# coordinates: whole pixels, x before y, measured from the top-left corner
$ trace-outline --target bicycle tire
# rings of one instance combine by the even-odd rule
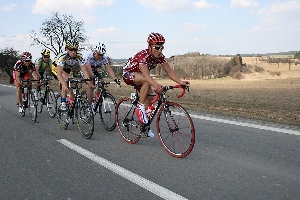
[[[46,92],[44,99],[47,109],[48,112],[51,117],[54,118],[56,115],[56,109],[55,105],[56,97],[54,91],[52,89],[48,89]]]
[[[55,106],[57,119],[58,123],[63,130],[67,129],[68,126],[70,122],[69,112],[68,109],[66,111],[62,111],[60,108],[59,101],[60,103],[61,96],[59,93],[57,96],[56,94]]]
[[[36,102],[35,97],[32,91],[29,91],[28,94],[28,109],[32,122],[36,122],[37,116],[37,106]]]
[[[22,112],[20,113],[23,118],[25,115],[26,108],[28,103],[27,104],[28,100],[27,98],[25,99],[24,95],[26,94],[22,93]],[[28,97],[28,94],[27,95]]]
[[[43,91],[39,90],[37,96],[38,94],[39,99],[37,101],[36,99],[37,107],[37,112],[40,113],[42,112],[43,106],[43,100],[45,97],[44,96],[45,94],[41,92]]]
[[[132,100],[129,98],[121,98],[116,105],[116,106],[115,114],[116,126],[120,134],[125,141],[131,144],[133,144],[137,143],[140,139],[141,138],[140,131],[139,126],[140,128],[140,123],[135,114],[135,107],[133,107]]]
[[[86,139],[90,139],[92,137],[94,130],[94,117],[91,106],[90,105],[86,98],[80,97],[80,98],[76,104],[75,106],[74,115],[74,119],[77,124],[79,130],[81,135]]]
[[[156,123],[156,127],[159,139],[162,145],[167,152],[171,155],[177,158],[181,158],[185,157],[190,154],[194,146],[195,140],[195,132],[193,122],[190,116],[186,110],[180,105],[176,103],[172,102],[168,102],[168,103],[160,108],[157,114]]]
[[[114,117],[115,117],[115,111],[116,101],[114,97],[109,93],[105,93],[102,99],[100,99],[101,103],[102,104],[98,104],[101,105],[99,109],[100,119],[103,125],[106,130],[111,131],[115,129],[116,125]]]
[[[80,94],[80,96],[87,99],[87,91],[86,90],[82,90]]]

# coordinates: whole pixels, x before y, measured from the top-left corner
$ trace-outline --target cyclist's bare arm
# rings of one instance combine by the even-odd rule
[[[91,65],[88,63],[87,63],[84,65],[86,69],[88,72],[89,76],[94,77],[94,75]],[[87,76],[85,75],[84,75],[85,77]]]
[[[19,71],[15,71],[16,78],[16,82],[15,83],[16,87],[20,87],[21,83],[20,72]]]
[[[155,81],[154,80],[150,75],[150,72],[148,68],[145,64],[141,64],[140,62],[139,66],[142,74],[145,80],[146,81],[152,86],[156,89],[159,88],[161,88],[161,86]]]
[[[84,75],[84,78],[87,79],[91,77],[94,77],[94,75],[91,69],[91,67],[87,67],[84,63],[84,65],[81,65],[80,67]],[[94,88],[95,87],[92,82],[93,81],[87,81],[87,85],[91,88]]]
[[[108,73],[112,78],[114,81],[116,78],[116,77],[110,65],[108,63],[106,66],[105,64],[106,70]]]
[[[173,70],[172,70],[167,62],[166,62],[162,64],[162,66],[168,75],[170,79],[177,83],[181,85],[187,85],[186,81],[181,81],[178,76],[177,76]]]
[[[36,81],[37,80],[39,79],[39,75],[38,70],[37,72],[36,70],[32,72],[33,77]]]
[[[35,68],[38,73],[39,71],[40,65],[37,65],[36,63]],[[39,72],[38,75],[38,79],[40,79],[41,78]]]
[[[63,77],[64,73],[63,66],[57,65],[57,78],[61,84],[62,88],[62,97],[65,97],[67,92],[69,91],[66,83],[65,80],[64,75]]]

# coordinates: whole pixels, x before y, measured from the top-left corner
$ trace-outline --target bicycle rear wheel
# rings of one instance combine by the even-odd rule
[[[172,102],[168,102],[166,105],[161,107],[158,112],[156,120],[156,126],[159,139],[162,145],[167,152],[171,155],[177,158],[182,158],[188,155],[192,150],[194,146],[195,140],[195,132],[193,122],[190,116],[186,110],[180,105],[176,103]]]
[[[56,97],[54,91],[52,89],[48,89],[45,97],[44,100],[47,107],[47,110],[49,114],[52,118],[54,118],[56,114],[56,109],[55,105]]]
[[[123,98],[119,100],[119,101],[116,105],[115,117],[116,123],[117,128],[123,139],[127,142],[131,144],[134,144],[140,140],[141,136],[139,133],[140,131],[139,132],[140,123],[135,114],[135,107],[132,103],[132,100],[129,98]]]
[[[106,130],[111,131],[115,129],[116,125],[114,117],[115,117],[115,109],[116,103],[115,99],[111,94],[107,93],[106,93],[103,96],[102,100],[101,98],[101,107],[99,108],[100,118],[101,121],[103,125]]]
[[[81,97],[78,101],[75,106],[74,117],[81,135],[86,139],[88,139],[92,137],[94,130],[94,116],[91,107],[89,103],[86,98]]]
[[[32,91],[29,91],[28,94],[28,110],[32,121],[35,122],[37,117],[37,106],[36,101],[34,95]]]
[[[69,124],[71,119],[70,120],[69,114],[68,107],[67,110],[63,111],[60,109],[60,103],[58,102],[61,102],[61,96],[62,95],[58,94],[55,99],[55,106],[54,106],[56,110],[56,114],[58,122],[58,123],[62,129],[66,129],[67,128]]]

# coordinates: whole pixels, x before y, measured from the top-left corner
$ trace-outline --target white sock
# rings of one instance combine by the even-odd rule
[[[144,114],[145,112],[145,104],[141,104],[140,102],[139,107]]]

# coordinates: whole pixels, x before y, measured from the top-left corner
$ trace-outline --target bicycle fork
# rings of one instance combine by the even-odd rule
[[[165,106],[164,113],[166,120],[169,130],[172,134],[177,131],[179,131],[179,129],[176,122],[175,121],[173,115],[172,115],[170,110],[169,107]],[[173,128],[172,126],[173,124]]]

